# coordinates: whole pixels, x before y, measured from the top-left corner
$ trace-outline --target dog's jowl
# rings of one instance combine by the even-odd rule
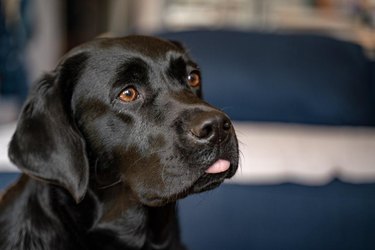
[[[133,36],[119,39],[98,39],[78,47],[67,54],[54,71],[44,76],[33,87],[21,113],[16,130],[9,145],[9,158],[23,172],[19,180],[2,197],[0,207],[0,250],[68,250],[85,249],[89,250],[152,249],[185,249],[180,241],[175,201],[188,195],[212,189],[235,174],[238,164],[238,146],[234,130],[228,116],[201,99],[201,75],[199,67],[189,56],[180,44],[151,37]]]

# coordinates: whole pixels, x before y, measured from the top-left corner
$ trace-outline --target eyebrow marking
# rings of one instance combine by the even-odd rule
[[[123,84],[141,83],[148,82],[149,80],[149,68],[146,62],[143,60],[139,58],[131,58],[118,67],[115,77],[114,83],[113,86],[115,88],[122,87],[125,85]]]
[[[178,80],[181,84],[185,82],[185,78],[187,77],[187,64],[185,60],[181,57],[177,57],[179,58],[171,59],[167,70],[167,74],[171,77]]]

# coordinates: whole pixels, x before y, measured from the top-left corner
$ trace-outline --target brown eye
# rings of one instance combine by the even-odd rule
[[[130,102],[134,101],[138,98],[139,94],[137,90],[133,87],[127,87],[127,88],[123,90],[120,94],[118,98],[122,101],[125,102]]]
[[[200,75],[198,71],[192,71],[188,76],[188,82],[190,86],[196,88],[194,87],[199,87],[201,83],[201,80]]]

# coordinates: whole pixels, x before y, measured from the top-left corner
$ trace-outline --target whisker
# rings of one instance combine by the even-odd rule
[[[236,107],[232,106],[224,106],[226,107],[221,107],[220,110],[224,112],[227,110],[233,109]]]

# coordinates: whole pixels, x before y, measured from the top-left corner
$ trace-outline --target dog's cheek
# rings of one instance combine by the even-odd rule
[[[101,115],[96,117],[94,113],[92,116],[87,116],[82,119],[80,128],[86,140],[87,144],[95,153],[99,155],[105,152],[111,152],[113,147],[115,147],[127,144],[127,140],[129,140],[129,135],[132,129],[132,122],[131,118],[128,118],[128,122],[126,123],[119,118],[110,114]]]
[[[119,165],[122,178],[126,185],[128,185],[135,195],[137,199],[146,205],[152,205],[158,203],[159,198],[163,196],[163,190],[165,190],[165,184],[163,180],[162,174],[163,168],[160,163],[160,158],[156,153],[149,155],[144,155],[140,153],[138,148],[133,147],[121,154]]]
[[[141,153],[138,147],[133,146],[126,151],[121,153],[117,165],[120,165],[120,173],[125,184],[129,186],[133,193],[140,202],[148,206],[160,206],[165,204],[178,198],[176,195],[182,192],[180,191],[191,186],[190,179],[185,172],[180,171],[181,164],[177,164],[178,161],[172,160],[173,156],[167,155],[164,150],[149,154],[145,153]],[[170,160],[166,160],[167,157]]]

